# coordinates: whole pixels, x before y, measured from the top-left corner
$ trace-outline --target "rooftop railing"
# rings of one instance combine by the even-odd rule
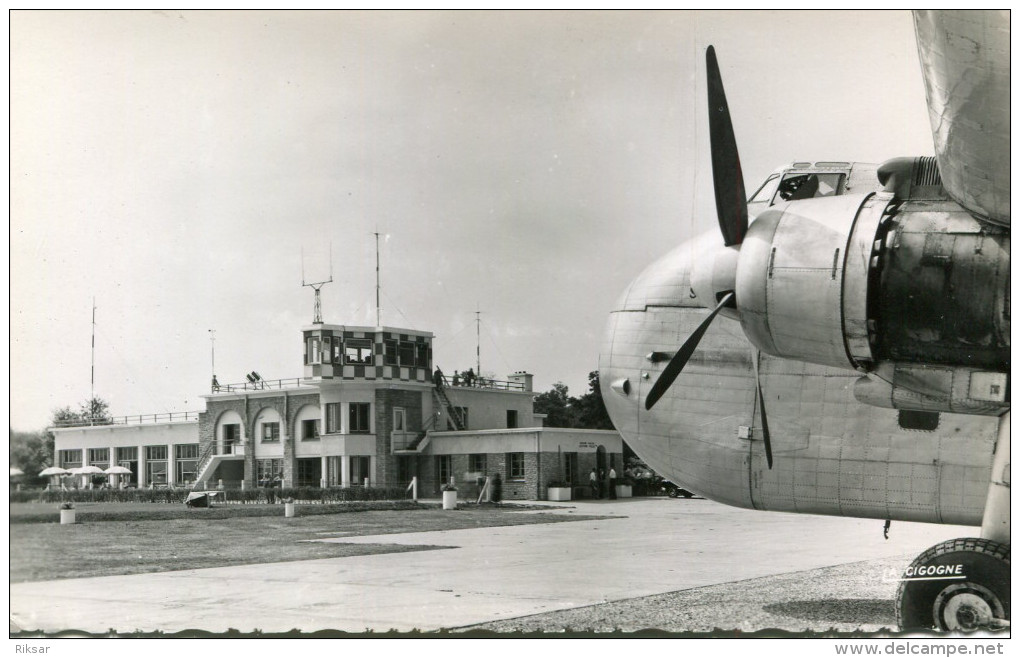
[[[221,385],[215,382],[211,388],[211,393],[229,393],[247,391],[274,390],[289,388],[294,388],[302,386],[302,378],[286,378],[288,379],[265,380],[266,379],[250,380],[242,383]]]
[[[443,378],[445,386],[457,388],[477,388],[498,390],[521,391],[526,391],[524,382],[498,380],[480,377],[476,377],[472,379],[470,384],[462,377],[456,378],[444,374]]]
[[[198,421],[199,411],[187,411],[185,412],[168,412],[162,413],[130,415],[117,417],[68,419],[56,422],[53,426],[58,428],[71,427],[103,426],[114,425],[127,425],[151,423],[168,423]]]

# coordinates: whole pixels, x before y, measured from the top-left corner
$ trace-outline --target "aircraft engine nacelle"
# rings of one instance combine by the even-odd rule
[[[750,225],[739,255],[735,282],[741,325],[750,342],[771,355],[830,366],[870,371],[881,363],[895,362],[968,367],[991,372],[1008,372],[1009,352],[1009,232],[975,220],[957,204],[945,199],[899,199],[889,192],[801,201],[764,212]]]
[[[871,248],[873,231],[862,246],[852,244],[855,220],[874,195],[847,195],[802,201],[762,212],[750,226],[741,248],[736,274],[736,297],[739,301],[741,326],[750,341],[765,352],[776,356],[843,368],[856,368],[856,363],[847,348],[846,323],[863,330],[866,344],[866,285],[850,285],[850,291],[844,291],[846,281],[864,281],[867,275],[866,262]],[[867,250],[863,267],[857,255],[865,245]],[[855,253],[854,258],[847,259],[848,244]]]

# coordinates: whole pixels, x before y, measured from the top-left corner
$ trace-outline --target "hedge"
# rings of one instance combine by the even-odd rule
[[[358,487],[340,488],[297,487],[293,488],[276,488],[228,489],[220,502],[250,504],[280,502],[285,498],[291,498],[300,503],[320,503],[325,504],[361,501],[402,500],[410,496],[403,487]],[[192,490],[188,489],[87,489],[27,491],[10,491],[10,503],[40,502],[45,503],[73,502],[86,503],[127,502],[158,503],[183,503]]]

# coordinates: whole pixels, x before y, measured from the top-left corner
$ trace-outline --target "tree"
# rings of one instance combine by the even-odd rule
[[[10,464],[19,468],[24,472],[28,483],[35,483],[39,481],[38,473],[53,463],[53,435],[47,431],[29,432],[16,432],[11,429],[9,448]]]
[[[569,395],[568,387],[561,382],[557,382],[552,389],[535,397],[533,407],[534,413],[546,414],[544,426],[551,427],[568,428],[576,426],[576,412],[571,405],[572,399]]]
[[[578,398],[572,399],[576,411],[577,427],[589,429],[598,429],[613,430],[614,426],[605,406],[600,387],[599,373],[596,369],[588,374],[589,392]]]
[[[68,405],[53,411],[51,426],[58,427],[68,427],[88,425],[105,425],[113,423],[109,413],[109,404],[100,397],[94,397],[82,403],[77,411],[73,410]]]
[[[593,371],[589,373],[589,392],[578,398],[570,396],[568,387],[561,382],[554,384],[553,389],[535,397],[533,412],[547,415],[545,426],[549,427],[595,429],[615,429],[605,407],[601,394],[598,371]]]

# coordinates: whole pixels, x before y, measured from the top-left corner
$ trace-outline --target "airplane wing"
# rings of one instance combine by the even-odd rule
[[[953,199],[979,219],[1010,227],[1010,10],[981,11],[958,10],[954,11],[914,11],[914,21],[937,159],[944,187]]]

